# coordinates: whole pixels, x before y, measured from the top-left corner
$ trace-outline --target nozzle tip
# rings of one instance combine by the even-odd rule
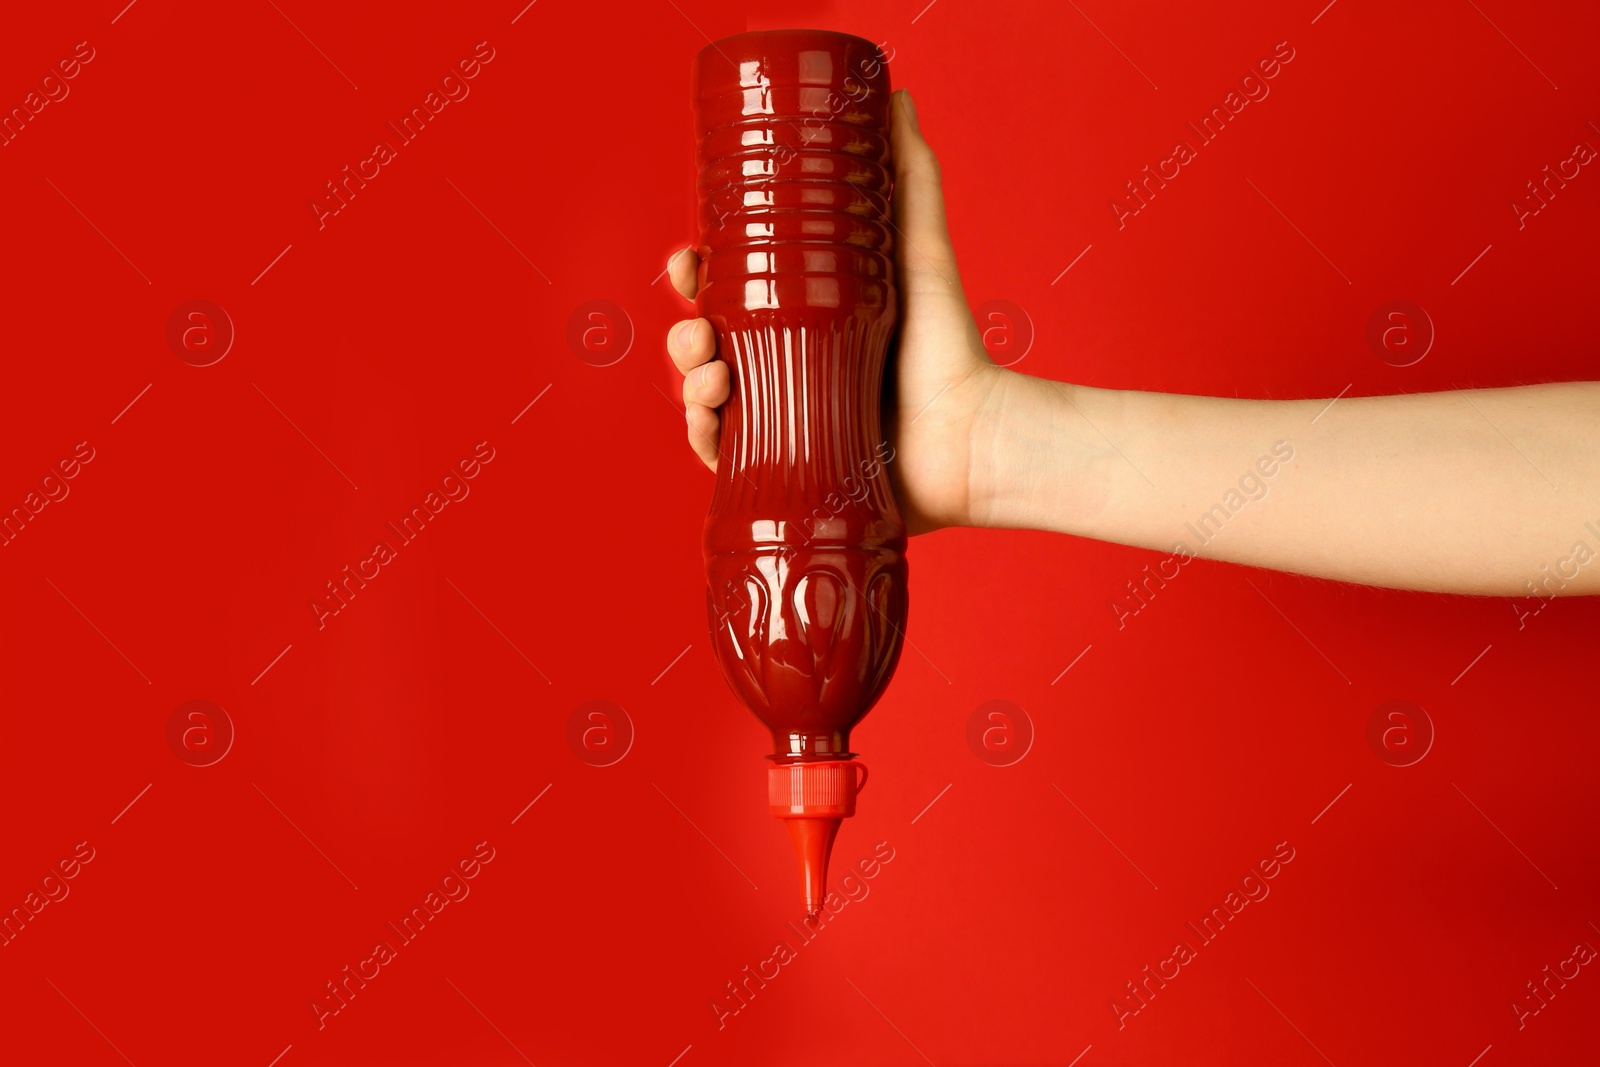
[[[826,878],[829,854],[841,820],[837,818],[793,818],[785,820],[796,855],[802,898],[805,902],[808,915],[815,915],[821,912],[826,894]]]

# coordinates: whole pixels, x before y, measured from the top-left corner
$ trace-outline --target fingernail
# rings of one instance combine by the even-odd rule
[[[692,339],[694,320],[685,320],[677,329],[675,335],[675,343],[680,352],[686,352]]]

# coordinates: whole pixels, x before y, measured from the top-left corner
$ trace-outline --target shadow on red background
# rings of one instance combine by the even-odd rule
[[[760,801],[765,733],[724,687],[706,645],[699,535],[711,481],[685,448],[676,384],[658,340],[685,308],[658,277],[666,255],[693,237],[689,62],[705,35],[812,24],[885,41],[941,159],[969,297],[1022,308],[1035,339],[1019,370],[1097,385],[1243,396],[1328,397],[1595,377],[1593,291],[1600,180],[1585,169],[1521,227],[1511,204],[1580,142],[1600,145],[1589,5],[1233,3],[1221,9],[901,2],[854,5],[467,3],[337,10],[292,0],[232,5],[114,1],[9,14],[0,41],[0,106],[27,108],[0,154],[6,212],[4,509],[54,494],[0,550],[6,610],[1,907],[12,916],[0,953],[6,1062],[315,1064],[1108,1063],[1575,1063],[1592,1059],[1600,977],[1526,989],[1584,944],[1597,945],[1593,603],[1409,596],[1196,562],[1131,617],[1110,608],[1155,554],[1039,534],[945,531],[912,544],[912,651],[856,739],[874,777],[835,857],[891,856],[814,941],[801,938],[789,848]],[[1283,41],[1295,55],[1258,99],[1134,216],[1109,205]],[[342,204],[325,194],[465,59],[477,73]],[[1374,311],[1399,298],[1424,308],[1435,336],[1423,360],[1397,368],[1365,339]],[[969,719],[993,699],[1022,708],[1034,738],[1021,762],[997,768],[967,743]],[[595,699],[624,709],[632,747],[607,767],[568,744],[568,718]],[[1194,928],[1276,854],[1275,874],[1210,942]],[[573,312],[596,299],[622,308],[605,337],[569,344]],[[325,588],[384,541],[395,551],[339,602]],[[1388,740],[1368,741],[1374,709],[1393,699],[1420,705]],[[446,499],[412,541],[388,532],[433,492]],[[218,362],[222,316],[168,321],[194,299],[220,307],[235,336]]]

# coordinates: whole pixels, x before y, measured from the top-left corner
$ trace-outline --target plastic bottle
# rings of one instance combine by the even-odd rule
[[[823,907],[828,855],[842,819],[852,815],[867,772],[849,749],[851,730],[880,697],[900,656],[907,608],[905,532],[886,469],[894,457],[881,429],[884,360],[898,316],[890,212],[889,78],[881,50],[865,39],[828,31],[768,31],[723,38],[698,53],[694,76],[699,155],[699,314],[710,320],[731,375],[731,395],[721,412],[720,460],[704,541],[713,646],[729,685],[773,733],[768,779],[769,809],[785,823],[795,849],[807,912]]]

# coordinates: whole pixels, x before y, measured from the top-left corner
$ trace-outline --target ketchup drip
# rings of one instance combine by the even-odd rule
[[[701,50],[695,63],[700,239],[699,314],[711,321],[731,376],[731,395],[721,412],[720,460],[704,540],[712,640],[722,671],[737,695],[770,729],[769,807],[787,826],[796,852],[807,911],[822,908],[830,845],[867,775],[850,750],[850,731],[879,699],[900,656],[907,609],[905,529],[885,470],[893,457],[880,426],[884,361],[897,316],[890,215],[889,77],[881,51],[864,39],[826,31],[768,31],[726,37]]]

